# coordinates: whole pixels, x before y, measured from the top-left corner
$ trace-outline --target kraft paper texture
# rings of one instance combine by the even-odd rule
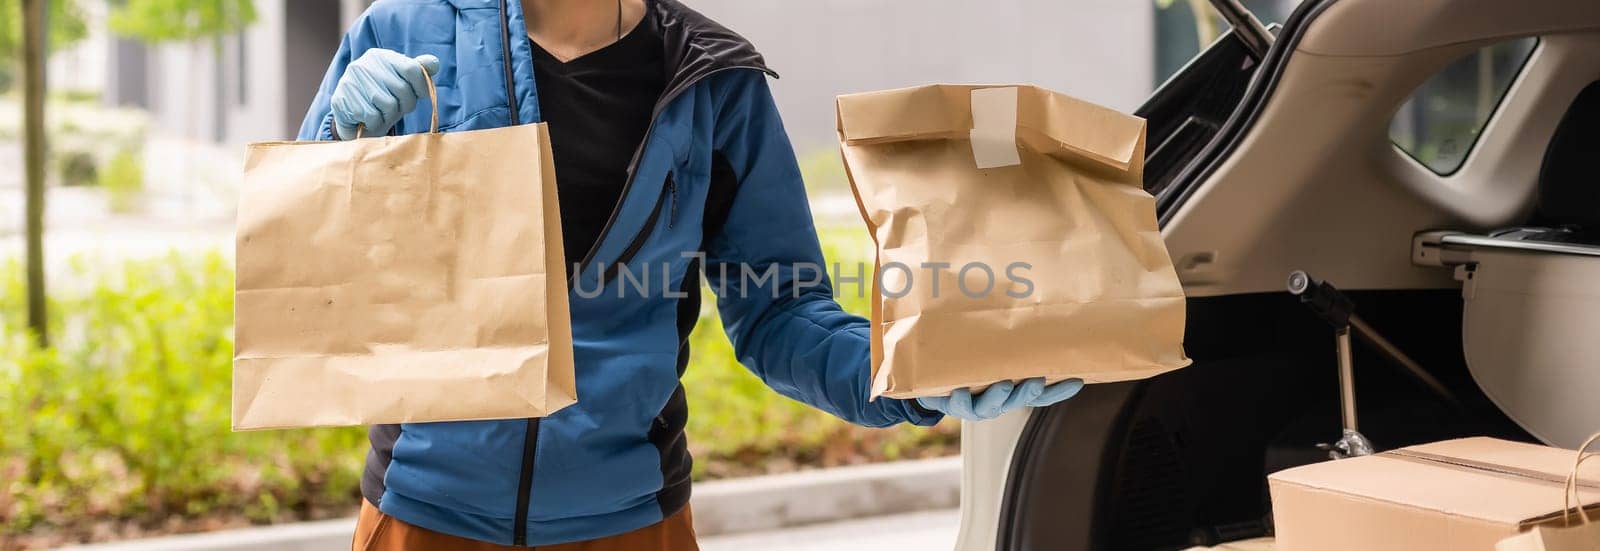
[[[906,398],[947,394],[954,389],[1036,377],[1053,382],[1071,378],[1100,383],[1144,378],[1189,365],[1182,348],[1186,301],[1157,225],[1153,198],[1142,190],[1145,124],[1141,119],[1035,87],[932,85],[838,97],[838,126],[844,162],[864,218],[877,244],[878,283],[872,305],[873,397]],[[994,147],[1014,141],[1016,163]],[[1007,136],[995,137],[996,121],[1014,125]],[[1015,123],[995,108],[1015,104]],[[943,269],[923,269],[923,263],[949,264]],[[891,262],[912,268],[889,270]],[[1007,276],[1021,275],[1030,285]]]
[[[233,428],[251,429],[541,417],[576,401],[566,282],[554,172],[546,126],[537,124],[476,131],[372,138],[341,142],[278,142],[249,146],[237,226],[236,339],[233,384]]]
[[[1498,542],[1495,547],[1495,551],[1600,551],[1600,520],[1568,525],[1551,524],[1533,527],[1529,531]]]

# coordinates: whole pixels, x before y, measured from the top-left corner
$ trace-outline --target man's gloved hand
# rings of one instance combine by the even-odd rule
[[[393,50],[374,48],[368,50],[346,68],[330,97],[330,104],[337,138],[347,140],[356,138],[358,124],[364,126],[363,136],[384,136],[406,114],[414,109],[419,99],[429,93],[423,71],[430,75],[436,74],[440,63],[436,56],[425,54],[413,59]]]
[[[1084,385],[1080,379],[1070,379],[1046,386],[1043,378],[1027,379],[1019,385],[1006,381],[993,384],[976,396],[968,389],[958,389],[948,396],[917,398],[918,403],[927,408],[968,421],[989,420],[1024,407],[1045,407],[1070,398],[1078,393]]]

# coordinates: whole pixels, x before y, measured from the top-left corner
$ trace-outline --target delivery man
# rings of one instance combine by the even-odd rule
[[[356,549],[503,549],[506,545],[559,549],[695,549],[688,503],[691,468],[683,431],[688,411],[680,376],[688,362],[688,336],[697,318],[702,277],[719,292],[718,307],[739,360],[775,390],[854,423],[879,427],[904,422],[930,426],[947,414],[975,420],[1067,399],[1082,386],[1077,380],[1046,386],[1042,380],[996,384],[975,396],[967,391],[913,401],[869,398],[869,335],[867,321],[844,312],[833,299],[797,163],[768,87],[763,59],[744,38],[672,0],[380,0],[346,34],[300,131],[303,141],[427,132],[431,110],[414,108],[428,95],[423,70],[436,82],[440,130],[449,132],[546,122],[551,136],[570,285],[578,403],[541,419],[372,426],[362,492],[365,498],[354,543]],[[623,268],[648,272],[653,287],[643,294],[623,292],[616,275]]]

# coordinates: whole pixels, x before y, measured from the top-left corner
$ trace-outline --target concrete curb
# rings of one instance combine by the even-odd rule
[[[842,520],[959,507],[961,458],[951,457],[836,468],[700,483],[693,488],[692,504],[697,534],[703,537],[765,530]],[[64,548],[80,551],[333,551],[349,549],[355,519],[348,518]]]
[[[692,503],[697,534],[706,536],[772,529],[839,520],[958,507],[960,502],[960,457],[951,457],[809,471],[787,474],[708,482],[694,486]]]
[[[355,524],[355,518],[329,520],[297,523],[143,539],[92,545],[63,548],[73,550],[92,551],[332,551],[349,549]]]

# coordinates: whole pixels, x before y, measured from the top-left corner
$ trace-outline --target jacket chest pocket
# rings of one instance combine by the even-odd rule
[[[653,234],[662,217],[666,217],[665,228],[670,231],[676,222],[678,206],[678,191],[673,172],[668,171],[661,191],[642,228],[629,242],[627,246],[613,263],[605,268],[602,274],[599,287],[603,288],[616,277],[624,265],[631,261],[645,245]]]

